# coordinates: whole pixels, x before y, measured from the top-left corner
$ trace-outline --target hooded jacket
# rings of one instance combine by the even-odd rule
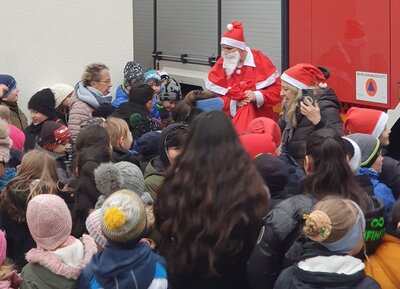
[[[280,275],[275,284],[274,289],[309,289],[317,288],[326,289],[330,288],[335,289],[339,288],[344,289],[376,289],[381,288],[377,282],[371,278],[365,275],[364,269],[364,265],[361,260],[351,256],[346,256],[333,255],[329,256],[316,256],[308,258],[284,270]]]
[[[314,131],[323,128],[333,128],[339,135],[343,135],[343,124],[340,115],[341,105],[333,89],[328,88],[323,90],[321,95],[317,99],[320,110],[321,118],[320,122],[316,125],[313,125],[306,117],[301,114],[299,109],[297,109],[297,127],[293,129],[293,134],[291,139],[283,139],[282,144],[282,150],[288,153],[298,162],[301,167],[303,167],[303,160],[305,156],[305,146],[306,138]],[[283,118],[277,120],[283,134],[286,126],[286,122]]]
[[[390,235],[386,234],[383,237],[381,244],[373,255],[369,256],[369,260],[364,260],[365,267],[365,271],[367,275],[373,278],[381,285],[382,289],[389,289],[400,288],[400,275],[398,271],[398,267],[400,263],[400,239]]]
[[[142,243],[138,243],[132,246],[121,246],[108,242],[103,251],[94,255],[91,262],[88,267],[84,270],[79,279],[77,289],[94,289],[98,288],[117,289],[150,289],[154,288],[161,289],[168,287],[167,277],[164,260],[150,249],[149,245]]]

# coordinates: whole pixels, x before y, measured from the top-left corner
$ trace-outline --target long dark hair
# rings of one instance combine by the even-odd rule
[[[306,157],[310,158],[312,169],[310,174],[303,180],[302,184],[304,191],[320,199],[328,195],[338,195],[344,198],[348,198],[356,202],[366,212],[370,206],[370,202],[367,195],[358,184],[348,165],[346,146],[342,138],[332,129],[320,129],[312,133],[306,140]]]
[[[156,220],[162,239],[160,250],[167,259],[170,273],[175,274],[196,274],[201,276],[209,274],[217,274],[221,268],[225,270],[229,265],[236,266],[244,266],[255,242],[262,223],[262,217],[267,214],[268,206],[267,192],[262,180],[255,167],[242,147],[239,139],[230,121],[221,111],[203,112],[196,117],[189,130],[181,152],[174,164],[167,172],[164,182],[160,188],[155,206]]]
[[[96,187],[94,176],[94,171],[102,162],[110,162],[111,158],[111,155],[108,149],[102,146],[94,146],[81,149],[78,154],[78,175],[77,186],[74,201],[74,206],[72,215],[73,221],[72,235],[76,237],[80,238],[86,230],[85,221],[89,214],[89,210],[94,208],[100,194]]]

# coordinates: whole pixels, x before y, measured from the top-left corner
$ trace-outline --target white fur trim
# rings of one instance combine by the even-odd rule
[[[327,88],[328,84],[327,86],[327,83],[325,83],[321,82],[320,84],[319,82],[319,87],[322,88]]]
[[[70,266],[78,266],[82,261],[84,257],[84,246],[83,244],[80,240],[76,239],[75,240],[71,245],[55,250],[54,253],[56,256],[60,257],[61,261],[66,264]]]
[[[266,79],[262,81],[257,83],[256,85],[256,89],[261,89],[266,87],[274,83],[279,76],[279,73],[277,69],[275,72]]]
[[[254,91],[255,97],[256,95],[256,100],[257,108],[261,107],[264,103],[264,99],[263,94],[259,91]]]
[[[283,80],[299,89],[307,89],[308,87],[307,85],[291,77],[285,73],[284,72],[281,76],[281,80]]]
[[[229,30],[233,30],[233,25],[234,24],[230,23],[228,24],[227,25],[227,29]]]
[[[230,113],[233,118],[236,114],[237,110],[237,101],[235,100],[230,100]]]
[[[319,256],[307,259],[298,263],[298,267],[306,271],[313,272],[335,273],[338,274],[352,275],[360,271],[364,270],[365,267],[361,260],[354,257],[348,255],[344,256],[332,255],[334,256]]]
[[[361,162],[362,157],[360,148],[356,142],[349,138],[345,137],[342,137],[345,139],[350,142],[353,147],[354,151],[354,153],[353,157],[349,160],[348,164],[353,174],[357,174],[360,168]]]
[[[231,88],[225,88],[217,85],[213,83],[208,79],[207,79],[205,83],[205,85],[208,90],[221,95],[225,95],[228,91]]]
[[[242,50],[246,50],[246,46],[245,42],[239,41],[231,38],[223,37],[222,36],[220,44],[222,44],[238,48]]]
[[[385,112],[381,112],[381,114],[377,123],[373,131],[372,132],[372,136],[379,138],[383,131],[384,131],[388,121],[388,116]]]

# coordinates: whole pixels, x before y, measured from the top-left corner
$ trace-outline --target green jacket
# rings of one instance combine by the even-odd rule
[[[163,181],[165,177],[165,174],[166,170],[160,159],[158,157],[154,157],[156,158],[151,159],[146,168],[144,173],[145,187],[145,191],[150,193],[151,197],[155,200],[157,199],[157,192]]]
[[[21,284],[20,289],[72,289],[76,287],[76,280],[69,279],[61,275],[57,275],[48,269],[38,264],[28,263],[23,269],[21,275],[23,281]]]

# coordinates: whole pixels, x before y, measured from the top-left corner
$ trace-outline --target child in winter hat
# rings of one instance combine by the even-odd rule
[[[66,204],[59,196],[51,194],[43,194],[35,196],[28,204],[27,209],[27,221],[30,233],[38,248],[31,249],[26,255],[26,259],[28,263],[23,269],[21,274],[22,278],[22,288],[76,288],[76,282],[82,271],[89,263],[93,255],[97,251],[95,243],[91,237],[87,235],[82,235],[82,241],[71,236],[72,221],[70,213]]]
[[[28,103],[28,107],[30,111],[32,123],[27,127],[25,131],[26,139],[24,148],[24,152],[34,149],[37,143],[37,138],[41,131],[43,123],[47,120],[53,120],[57,119],[57,113],[55,110],[55,101],[53,92],[48,88],[46,88],[39,91],[32,96]]]
[[[111,289],[118,288],[122,289],[135,288],[167,288],[168,284],[164,260],[150,249],[148,245],[139,241],[146,230],[146,212],[144,206],[138,195],[128,190],[122,190],[114,193],[106,199],[100,211],[100,220],[102,231],[108,242],[103,250],[95,255],[89,265],[83,272],[78,283],[77,289],[90,288],[91,284],[96,284],[97,288],[104,288]]]
[[[389,145],[389,139],[390,129],[387,128],[388,116],[385,112],[373,109],[361,108],[355,107],[351,107],[346,114],[346,119],[344,123],[344,130],[345,134],[352,134],[359,133],[368,134],[378,138],[383,146]]]
[[[32,123],[35,125],[42,123],[45,119],[53,119],[55,116],[55,104],[56,106],[55,98],[53,93],[50,88],[46,88],[39,91],[32,96],[28,103],[28,109],[31,111]],[[42,114],[40,115],[32,115],[32,114]]]
[[[382,289],[400,288],[400,276],[398,273],[398,265],[400,261],[400,200],[397,200],[392,208],[390,220],[385,234],[384,234],[380,245],[374,253],[375,254],[369,256],[368,260],[364,260],[366,274],[377,281],[380,285]],[[375,222],[375,226],[383,221],[376,219]]]
[[[395,201],[393,194],[390,188],[385,185],[386,184],[380,182],[379,177],[380,172],[381,174],[382,168],[383,158],[381,154],[381,147],[380,142],[378,138],[371,135],[365,134],[358,133],[347,136],[347,138],[353,140],[359,147],[361,151],[361,167],[359,171],[359,175],[366,175],[370,176],[374,189],[374,193],[376,197],[384,203],[387,212],[388,214]]]
[[[0,288],[14,289],[18,289],[21,282],[21,279],[11,263],[11,261],[7,259],[6,255],[7,247],[7,242],[3,231],[0,230],[0,274],[1,278],[0,283]]]
[[[17,86],[16,80],[10,75],[0,75],[0,87],[2,85],[3,95],[0,99],[0,104],[7,107],[11,109],[11,123],[23,131],[28,126],[27,119],[25,115],[18,106],[17,102],[19,95],[19,90]]]
[[[54,95],[55,101],[55,109],[64,112],[69,107],[68,104],[68,98],[71,97],[71,96],[74,91],[74,87],[68,84],[62,83],[57,83],[50,87],[50,88]]]
[[[90,236],[93,238],[97,245],[97,247],[99,251],[101,250],[105,247],[107,240],[104,236],[101,229],[100,218],[100,209],[96,209],[91,213],[90,214],[86,220],[85,225],[86,223],[86,228]]]
[[[132,61],[128,61],[124,68],[123,73],[124,76],[122,84],[118,86],[116,93],[116,97],[111,106],[118,107],[123,103],[128,102],[128,96],[129,92],[134,85],[138,85],[142,83],[144,79],[144,73],[142,68],[138,62]]]
[[[40,134],[38,143],[40,147],[49,153],[51,157],[55,159],[57,163],[57,173],[59,181],[63,184],[67,184],[68,180],[70,176],[68,172],[66,163],[68,159],[67,152],[70,146],[70,139],[71,133],[67,127],[59,123],[52,121],[47,121],[43,124],[42,129]]]
[[[376,281],[369,277],[365,277],[364,265],[360,259],[354,257],[362,248],[364,243],[363,234],[365,227],[365,223],[364,214],[357,204],[350,200],[337,197],[327,197],[316,203],[310,215],[303,216],[306,220],[303,230],[304,234],[310,241],[304,244],[302,249],[307,248],[307,254],[299,257],[296,264],[286,269],[281,273],[276,282],[274,288],[278,289],[291,288],[380,288]]]
[[[96,209],[100,208],[108,196],[119,190],[126,189],[135,192],[141,199],[145,206],[149,221],[148,226],[149,231],[154,228],[153,199],[149,193],[144,191],[145,185],[143,174],[137,166],[128,162],[121,162],[117,163],[101,163],[98,168],[95,169],[94,175],[97,189],[101,193],[95,206]]]
[[[96,187],[101,194],[96,205],[96,209],[101,207],[105,199],[113,193],[119,190],[127,189],[136,193],[140,198],[144,193],[145,184],[142,172],[137,166],[131,163],[122,161],[124,162],[112,163],[102,163],[95,169],[94,174],[95,179]]]

